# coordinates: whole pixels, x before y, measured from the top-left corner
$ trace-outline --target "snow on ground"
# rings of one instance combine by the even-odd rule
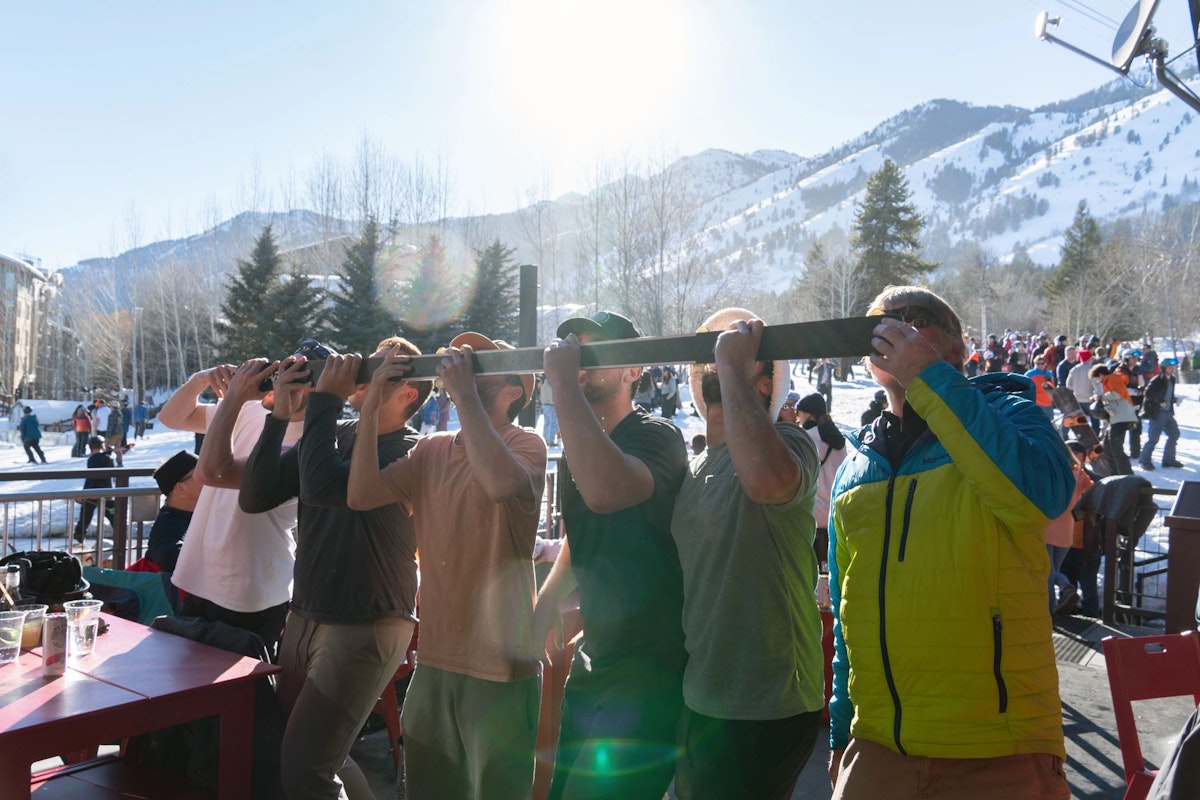
[[[1184,469],[1157,469],[1152,472],[1134,471],[1159,488],[1178,488],[1184,480],[1200,481],[1200,385],[1178,384],[1177,395],[1183,399],[1175,413],[1182,432],[1178,444],[1178,459],[1186,465]],[[28,466],[21,444],[0,441],[0,473],[27,472],[34,476],[40,471],[85,467],[85,460],[69,457],[74,434],[46,434],[41,443],[49,465]],[[124,465],[132,467],[155,467],[181,449],[192,450],[194,443],[194,434],[167,429],[160,422],[124,457]],[[878,388],[862,368],[855,368],[855,380],[835,382],[832,415],[838,424],[848,430],[857,429],[860,417]],[[9,535],[8,552],[29,548],[31,542],[15,540],[14,535],[29,536],[34,528],[34,504],[16,503],[10,505],[0,520]],[[48,537],[40,545],[45,549],[66,549],[65,532],[69,524],[64,501],[56,508],[43,509],[42,526]],[[31,479],[0,482],[0,492],[5,494],[76,489],[81,487],[80,480]],[[704,422],[692,414],[690,391],[685,383],[681,383],[681,409],[674,419],[689,444],[695,434],[704,432]],[[1166,551],[1167,535],[1160,513],[1141,544],[1148,551]],[[796,364],[793,370],[793,388],[803,396],[815,390],[801,366]],[[153,486],[152,478],[132,478],[131,486]],[[1165,595],[1165,586],[1147,585],[1147,594]],[[1169,510],[1171,497],[1159,498],[1159,505]],[[1161,464],[1161,441],[1153,458],[1156,465]],[[561,447],[551,448],[551,455],[561,453]],[[457,419],[452,414],[451,427],[457,427]]]

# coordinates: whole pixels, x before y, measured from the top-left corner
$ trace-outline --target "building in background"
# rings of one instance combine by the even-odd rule
[[[16,400],[30,398],[47,398],[60,399],[81,396],[85,380],[86,366],[78,337],[69,326],[59,300],[63,281],[61,274],[41,270],[39,259],[23,255],[15,256],[0,253],[0,391],[0,403],[8,407]]]

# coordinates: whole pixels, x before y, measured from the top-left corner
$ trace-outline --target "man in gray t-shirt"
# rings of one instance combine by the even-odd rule
[[[817,572],[813,510],[819,458],[809,436],[795,424],[775,422],[791,375],[786,362],[755,362],[763,325],[749,311],[728,308],[713,315],[700,330],[724,330],[714,348],[715,365],[694,367],[691,380],[693,401],[706,422],[707,450],[694,458],[677,498],[671,529],[682,567],[684,588],[683,623],[688,660],[683,679],[684,708],[675,788],[681,800],[730,799],[787,800],[814,746],[824,699],[820,620],[813,593]]]

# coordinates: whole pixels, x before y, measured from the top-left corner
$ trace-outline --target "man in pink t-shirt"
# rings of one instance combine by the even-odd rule
[[[531,793],[539,701],[539,648],[533,643],[534,547],[545,477],[546,445],[536,432],[512,424],[532,395],[533,375],[474,375],[471,351],[510,347],[476,333],[463,333],[451,342],[437,371],[457,409],[462,430],[433,433],[422,438],[405,457],[380,470],[369,433],[375,411],[410,369],[406,357],[391,353],[374,375],[359,418],[359,441],[351,461],[347,503],[359,510],[395,502],[413,516],[421,569],[420,658],[405,699],[402,721],[405,733],[406,786],[412,797],[525,798]]]

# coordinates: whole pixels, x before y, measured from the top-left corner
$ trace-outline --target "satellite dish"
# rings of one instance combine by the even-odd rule
[[[1047,31],[1047,27],[1050,21],[1050,16],[1048,12],[1042,10],[1038,15],[1035,21],[1035,37],[1042,40],[1046,40]]]
[[[1143,38],[1152,21],[1160,0],[1137,0],[1126,16],[1115,36],[1112,48],[1111,65],[1122,72],[1127,72],[1132,62],[1140,53],[1140,49]]]

